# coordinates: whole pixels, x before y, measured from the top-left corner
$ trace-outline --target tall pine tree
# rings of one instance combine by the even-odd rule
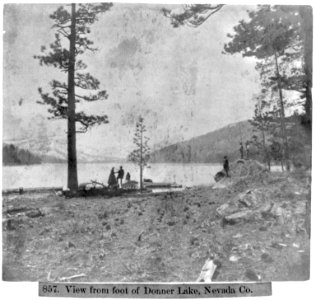
[[[265,60],[270,59],[274,66],[274,76],[270,78],[275,84],[275,89],[278,93],[278,101],[280,112],[280,124],[282,140],[282,149],[284,161],[288,170],[290,168],[288,139],[286,131],[285,116],[285,101],[283,89],[286,89],[285,81],[286,77],[281,75],[280,62],[283,56],[289,55],[297,45],[297,38],[299,30],[299,24],[294,22],[292,16],[285,11],[281,10],[277,7],[272,7],[268,5],[259,6],[256,11],[248,11],[249,19],[248,21],[241,20],[238,25],[234,27],[234,35],[228,35],[232,40],[224,47],[226,52],[232,54],[239,52],[244,56],[249,57],[254,57],[260,60]]]
[[[76,132],[85,132],[90,127],[104,123],[108,123],[108,119],[107,115],[89,115],[81,111],[76,111],[76,104],[83,101],[92,102],[107,99],[108,95],[106,91],[98,89],[101,83],[88,72],[84,72],[87,66],[79,57],[87,51],[96,51],[97,49],[93,47],[93,42],[88,37],[90,30],[90,26],[98,20],[98,16],[111,8],[111,3],[91,4],[71,4],[70,8],[60,7],[49,17],[54,21],[53,29],[56,29],[55,40],[47,49],[43,45],[41,49],[42,54],[33,56],[40,61],[40,65],[52,66],[67,74],[68,79],[67,83],[54,80],[50,82],[52,94],[46,93],[40,87],[39,90],[42,100],[37,102],[49,106],[48,112],[52,115],[50,119],[66,119],[68,124],[67,136],[68,152],[68,178],[67,185],[70,190],[74,191],[78,189],[77,163],[76,144]],[[81,127],[78,131],[76,129],[76,123],[80,123]],[[68,41],[68,48],[64,47]],[[87,92],[90,90],[94,92]]]
[[[150,150],[148,144],[149,138],[145,136],[146,130],[143,117],[139,117],[139,119],[137,123],[136,124],[136,130],[133,141],[136,147],[136,149],[132,151],[129,155],[128,160],[138,165],[140,169],[140,189],[143,190],[143,172],[149,160],[150,156]]]

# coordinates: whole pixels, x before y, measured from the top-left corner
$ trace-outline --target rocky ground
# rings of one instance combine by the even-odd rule
[[[69,281],[148,281],[165,282],[178,281],[183,282],[196,281],[206,260],[210,257],[214,258],[218,266],[213,281],[248,281],[305,280],[309,278],[309,239],[310,175],[305,171],[286,173],[249,172],[244,176],[233,174],[232,178],[224,179],[213,187],[196,187],[179,192],[159,194],[129,195],[109,198],[99,197],[64,198],[51,193],[39,193],[19,195],[4,195],[3,200],[3,280],[44,281],[48,280]]]

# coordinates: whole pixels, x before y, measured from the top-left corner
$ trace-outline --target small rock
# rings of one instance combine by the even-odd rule
[[[241,238],[242,236],[242,234],[241,233],[237,233],[237,234],[231,237],[236,238]]]
[[[111,225],[108,224],[106,227],[106,230],[111,230]]]
[[[272,247],[276,249],[280,249],[278,250],[285,248],[283,247],[288,247],[286,246],[288,245],[276,242],[274,242],[271,244],[271,248]]]
[[[237,262],[239,259],[239,257],[235,255],[231,255],[229,258],[230,261],[233,262]]]
[[[226,177],[225,173],[222,171],[219,172],[218,171],[214,177],[215,182],[217,182],[221,180],[221,179]]]
[[[240,198],[239,197],[238,201],[245,206],[248,207],[252,206],[252,203],[244,196]]]
[[[276,204],[275,203],[270,211],[270,214],[275,218],[276,218],[279,224],[284,224],[285,220],[285,215],[288,219],[289,218],[291,217],[286,213],[285,209],[280,206]]]
[[[48,228],[43,229],[39,234],[42,235],[47,233],[51,230]]]
[[[306,213],[306,203],[304,202],[298,202],[297,205],[296,210],[295,208],[294,214],[298,215],[302,214],[300,215],[305,215]]]
[[[170,221],[166,223],[168,224],[166,225],[173,226],[174,226],[176,222],[174,221]]]
[[[229,224],[234,224],[243,221],[247,221],[253,214],[254,213],[250,210],[245,210],[243,211],[237,212],[225,217],[224,220]]]
[[[231,203],[226,203],[220,206],[216,209],[217,214],[222,217],[232,214],[238,211],[238,207],[235,204]]]
[[[6,219],[8,220],[3,220],[2,224],[2,228],[5,230],[12,231],[17,229],[19,225],[19,222],[17,220],[13,219]]]
[[[277,204],[273,204],[272,208],[271,208],[270,212],[272,216],[277,217],[282,216],[283,214],[284,209],[278,205]]]
[[[190,240],[190,244],[193,245],[198,245],[199,244],[198,239],[197,237],[191,237]]]
[[[263,253],[261,256],[262,261],[266,262],[267,263],[272,263],[273,261],[272,257],[268,254],[267,253]]]
[[[103,213],[98,214],[99,221],[100,220],[108,218],[108,214],[106,211]]]
[[[30,218],[36,218],[41,216],[45,216],[44,215],[40,209],[35,209],[37,210],[32,210],[26,213],[26,216]]]
[[[72,248],[71,247],[75,248],[75,244],[70,241],[68,243],[68,248]]]
[[[245,275],[249,280],[254,281],[258,281],[260,280],[260,276],[256,274],[256,272],[250,269],[247,269],[245,273]]]
[[[268,202],[266,203],[264,203],[259,209],[259,210],[264,217],[268,215],[273,205],[272,203]]]
[[[112,238],[117,237],[117,234],[114,232],[112,232],[111,235]]]

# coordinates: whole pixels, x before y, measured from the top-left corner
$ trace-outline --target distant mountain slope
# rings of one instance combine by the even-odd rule
[[[67,161],[67,145],[66,122],[47,122],[46,118],[39,114],[34,114],[31,120],[21,118],[17,119],[12,123],[4,123],[4,133],[3,144],[11,144],[21,149],[26,149],[34,154],[41,157],[46,157],[55,158],[61,161]],[[78,141],[77,146],[77,158],[79,163],[94,162],[106,162],[123,161],[122,157],[115,157],[113,149],[106,149],[110,151],[105,152],[105,149],[99,145],[89,144],[81,145]],[[47,162],[45,159],[43,162]]]
[[[41,163],[41,157],[38,156],[33,154],[29,151],[23,149],[19,149],[19,148],[13,145],[8,145],[4,144],[3,147],[3,165],[12,165],[33,164],[37,164]]]
[[[245,142],[246,140],[250,140],[253,135],[253,128],[248,121],[244,121],[235,123],[201,136],[196,137],[184,142],[174,144],[163,148],[153,152],[151,156],[151,162],[182,162],[186,163],[193,162],[195,163],[222,162],[224,154],[228,156],[231,161],[238,158],[240,154],[239,150],[241,138]]]
[[[50,163],[56,163],[63,162],[63,160],[57,158],[52,156],[43,155],[39,155],[31,152],[31,151],[18,147],[12,144],[3,144],[3,165],[29,165],[33,164]]]

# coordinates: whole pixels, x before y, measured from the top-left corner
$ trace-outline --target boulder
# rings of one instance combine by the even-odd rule
[[[243,205],[247,207],[254,207],[258,205],[259,201],[258,192],[254,190],[247,190],[246,192],[238,195],[238,201]]]
[[[19,221],[15,219],[4,219],[2,222],[2,227],[4,231],[8,230],[9,231],[17,230],[19,226]]]
[[[42,216],[44,216],[43,212],[39,209],[33,209],[35,210],[31,210],[26,213],[26,216],[30,218],[36,218]]]
[[[291,215],[285,209],[278,205],[279,204],[274,203],[270,211],[271,216],[278,220],[279,225],[280,224],[284,224],[286,219],[290,219]]]
[[[259,210],[259,212],[263,215],[261,216],[265,217],[269,215],[272,208],[273,207],[273,203],[269,202],[266,202],[264,203],[260,206],[258,210]]]
[[[222,178],[226,177],[226,173],[225,175],[224,171],[219,171],[219,173],[218,171],[214,177],[215,182],[217,182],[221,180]]]
[[[299,201],[296,203],[296,207],[294,211],[294,214],[299,215],[305,215],[306,213],[306,202],[304,201]]]
[[[244,221],[248,221],[253,215],[253,211],[248,209],[247,210],[243,210],[232,214],[224,217],[225,222],[229,224],[235,224]]]
[[[238,211],[238,206],[237,206],[232,203],[228,202],[223,204],[216,209],[217,214],[222,217],[232,214]]]
[[[271,263],[273,262],[273,258],[267,253],[263,253],[261,256],[261,260],[266,263]]]
[[[253,281],[259,281],[261,278],[261,276],[256,273],[256,272],[251,269],[247,269],[245,273],[245,277],[250,280]]]

